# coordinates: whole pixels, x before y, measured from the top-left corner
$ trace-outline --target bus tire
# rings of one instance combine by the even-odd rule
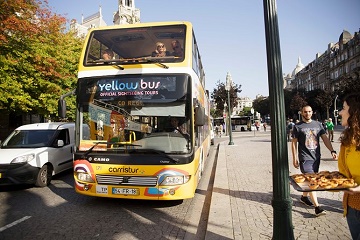
[[[204,168],[203,152],[204,151],[201,151],[199,163],[199,168],[198,166],[199,171],[198,176],[198,182],[200,182],[200,180],[201,180]]]

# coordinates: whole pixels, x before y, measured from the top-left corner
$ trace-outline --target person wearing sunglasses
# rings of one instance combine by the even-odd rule
[[[173,51],[171,55],[173,56],[182,58],[184,54],[183,48],[181,46],[180,42],[177,40],[173,40],[171,43],[171,44]]]
[[[170,52],[166,50],[165,44],[161,42],[157,42],[156,45],[156,47],[155,51],[152,52],[152,57],[160,57],[171,56]]]
[[[105,51],[104,49],[103,56],[102,54],[104,60],[110,60],[114,58],[114,52],[112,50],[108,49],[106,49]]]

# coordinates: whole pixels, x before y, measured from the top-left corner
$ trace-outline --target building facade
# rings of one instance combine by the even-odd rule
[[[239,115],[241,111],[243,111],[245,107],[252,108],[253,104],[253,100],[252,100],[248,97],[239,97],[237,100],[237,105],[233,108],[232,115],[234,116]]]
[[[113,15],[113,25],[129,24],[140,23],[140,10],[135,7],[135,0],[118,0],[118,7],[117,11]],[[84,37],[87,33],[89,29],[94,28],[100,27],[109,25],[103,20],[101,5],[98,12],[91,15],[85,18],[83,16],[80,24],[75,19],[71,19],[70,28],[72,31],[76,32],[78,37]]]
[[[113,17],[113,21],[114,25],[126,24],[130,24],[139,23],[140,21],[140,10],[136,8],[135,7],[135,0],[118,0],[118,10],[114,15]]]
[[[84,17],[82,14],[81,23],[79,23],[74,19],[72,19],[70,25],[70,29],[76,33],[78,37],[85,37],[89,29],[98,27],[107,26],[107,25],[103,18],[101,6],[100,6],[98,12],[91,15],[85,18]]]
[[[320,53],[316,54],[316,58],[306,66],[302,65],[300,58],[297,65],[292,74],[284,75],[284,88],[289,89],[304,89],[307,91],[311,91],[317,89],[335,91],[344,81],[348,81],[352,79],[360,81],[360,31],[351,35],[348,31],[344,30],[341,34],[338,42],[334,44],[332,43],[328,44],[327,50],[321,54]]]

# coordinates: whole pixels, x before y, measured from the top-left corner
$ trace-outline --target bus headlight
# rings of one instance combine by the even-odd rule
[[[160,185],[172,186],[170,185],[179,185],[187,183],[190,179],[190,176],[188,175],[182,175],[178,176],[166,176],[162,182],[161,181]]]
[[[95,182],[92,178],[90,174],[86,172],[75,172],[76,178],[77,179],[82,182],[94,183]]]

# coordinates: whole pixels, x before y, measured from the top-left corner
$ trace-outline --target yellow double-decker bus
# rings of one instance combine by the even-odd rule
[[[80,61],[76,93],[76,149],[74,155],[74,175],[76,192],[86,195],[103,197],[160,200],[184,199],[193,197],[203,170],[210,147],[210,116],[209,95],[205,88],[205,76],[192,24],[188,22],[157,22],[114,26],[91,29],[86,38]]]

